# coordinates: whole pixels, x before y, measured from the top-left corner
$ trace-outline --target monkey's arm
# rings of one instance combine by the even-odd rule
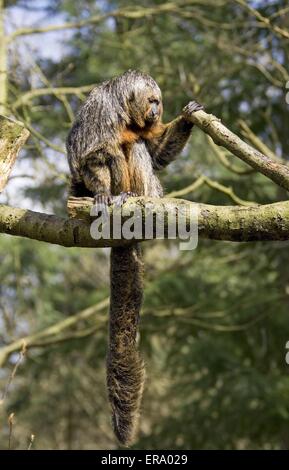
[[[153,165],[156,170],[166,167],[183,149],[190,135],[193,126],[191,122],[186,119],[185,115],[183,115],[178,117],[170,123],[166,125],[163,133],[159,136],[153,139],[148,142],[148,147],[153,160]],[[192,113],[204,108],[198,102],[192,101],[184,109],[184,111]]]
[[[154,169],[159,170],[165,167],[174,160],[177,155],[184,147],[190,135],[193,125],[181,116],[165,126],[165,130],[160,136],[153,139],[148,142],[148,148],[152,158]]]

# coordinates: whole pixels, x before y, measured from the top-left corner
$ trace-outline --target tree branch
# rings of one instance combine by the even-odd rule
[[[61,31],[67,29],[77,29],[86,26],[98,24],[110,18],[120,18],[137,19],[155,15],[180,11],[181,12],[183,7],[192,5],[199,2],[195,0],[179,0],[181,1],[169,2],[164,2],[164,3],[154,7],[141,7],[117,10],[104,14],[94,15],[89,18],[73,22],[69,22],[61,24],[38,27],[33,27],[21,28],[13,32],[8,39],[11,42],[15,37],[20,36],[55,31]],[[205,4],[213,5],[215,2],[207,0]]]
[[[23,124],[17,121],[12,120],[0,115],[0,192],[3,190],[7,183],[8,179],[13,167],[17,157],[19,151],[26,141],[29,135],[29,131],[24,128]]]
[[[238,122],[240,126],[242,135],[255,147],[261,152],[266,155],[270,157],[273,160],[282,161],[260,138],[254,133],[243,119],[240,119]]]
[[[0,367],[4,367],[3,366],[10,354],[19,350],[25,346],[25,349],[39,346],[39,344],[46,345],[50,342],[55,342],[58,340],[62,341],[67,336],[58,336],[64,331],[76,325],[80,322],[90,318],[108,307],[109,303],[109,299],[107,298],[94,305],[93,305],[78,313],[62,320],[53,325],[46,328],[33,334],[16,340],[4,347],[0,348]],[[80,337],[82,333],[78,332],[74,332],[73,337]]]
[[[14,110],[18,108],[23,105],[27,104],[28,102],[36,97],[42,96],[53,95],[59,96],[72,94],[77,95],[81,95],[90,91],[97,85],[93,84],[92,85],[88,85],[77,87],[49,87],[33,89],[26,92],[15,101],[11,106]]]
[[[191,227],[190,211],[198,211],[198,229],[200,237],[209,239],[235,241],[278,240],[289,240],[289,201],[285,201],[274,204],[248,207],[232,206],[217,206],[205,204],[199,204],[183,200],[165,198],[161,199],[143,198],[130,198],[122,208],[122,223],[130,218],[132,212],[137,210],[141,212],[143,222],[148,209],[155,218],[160,214],[165,214],[164,220],[165,230],[164,238],[168,237],[166,231],[170,219],[179,218],[180,214],[186,217],[187,229]],[[94,240],[90,234],[91,219],[89,215],[93,202],[93,198],[70,198],[70,210],[79,219],[67,219],[55,216],[12,207],[0,204],[0,233],[5,233],[69,247],[75,246],[80,247],[111,247],[129,244],[129,240],[107,239]],[[113,211],[110,207],[110,217]],[[139,242],[145,239],[139,237]]]
[[[175,198],[184,196],[192,192],[193,192],[200,187],[205,183],[203,174],[201,175],[192,183],[186,187],[179,190],[177,190],[173,191],[166,195],[166,197]]]
[[[231,172],[236,174],[240,176],[246,176],[256,172],[256,170],[250,167],[246,168],[247,169],[242,169],[234,165],[229,161],[227,156],[226,154],[227,152],[223,149],[222,149],[215,145],[213,141],[209,135],[207,135],[207,140],[214,153],[222,165]],[[232,157],[231,153],[229,157]]]
[[[218,145],[223,146],[246,163],[266,176],[280,186],[289,191],[289,167],[281,162],[272,159],[258,151],[246,143],[235,134],[225,127],[217,117],[202,111],[198,111],[190,115],[186,115],[186,118],[198,126],[199,128],[212,137],[213,141]]]
[[[286,29],[282,28],[277,25],[272,24],[270,18],[263,16],[258,10],[254,8],[250,5],[248,3],[246,0],[235,0],[236,2],[237,3],[243,7],[254,16],[255,16],[260,23],[263,27],[268,29],[273,32],[280,37],[285,38],[287,41],[289,38],[289,31]]]
[[[255,206],[258,204],[257,203],[250,201],[244,200],[237,196],[233,190],[232,187],[227,187],[224,185],[216,181],[214,181],[210,178],[206,176],[204,176],[204,183],[211,188],[214,189],[219,190],[217,191],[222,192],[232,199],[232,201],[239,205],[244,206]]]

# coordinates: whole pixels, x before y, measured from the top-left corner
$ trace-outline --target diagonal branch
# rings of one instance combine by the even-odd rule
[[[263,27],[268,29],[273,32],[280,37],[285,38],[287,41],[289,38],[289,30],[279,27],[279,26],[272,23],[270,18],[266,17],[259,12],[258,10],[253,7],[245,0],[235,0],[236,2],[237,3],[243,7],[250,13],[257,18],[257,19]]]
[[[97,304],[87,308],[84,310],[40,331],[26,337],[17,339],[8,345],[1,348],[0,351],[0,368],[5,363],[10,354],[19,350],[25,346],[25,349],[38,346],[43,344],[48,345],[50,342],[63,341],[66,336],[58,336],[63,332],[70,328],[75,326],[80,322],[88,319],[94,316],[99,312],[107,308],[110,299],[106,298]],[[73,336],[74,338],[81,337],[81,332],[74,332]],[[87,329],[84,334],[88,334]]]
[[[254,133],[243,119],[240,119],[238,122],[240,126],[242,135],[255,147],[261,152],[269,157],[273,160],[282,161],[260,138]]]
[[[229,161],[225,150],[220,148],[214,144],[213,140],[207,134],[207,140],[214,153],[222,165],[227,169],[233,173],[234,173],[240,176],[246,176],[256,172],[253,168],[249,167],[245,169],[242,169],[237,166],[234,165]]]
[[[253,168],[266,176],[280,186],[289,191],[289,167],[281,162],[272,159],[252,147],[223,125],[220,119],[213,115],[202,111],[198,111],[190,115],[186,115],[186,118],[198,126],[202,130],[209,135],[210,135],[215,143],[224,147]]]

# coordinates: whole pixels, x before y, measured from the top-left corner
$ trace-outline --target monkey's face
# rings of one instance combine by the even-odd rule
[[[144,119],[147,125],[153,125],[155,124],[160,120],[162,112],[162,103],[160,97],[153,94],[151,96],[147,97],[147,104],[146,109],[144,113]]]
[[[130,101],[130,112],[131,118],[134,124],[141,128],[152,127],[160,121],[162,114],[163,109],[162,104],[161,96],[159,92],[149,87],[146,87],[137,91],[137,93],[133,93],[132,97]]]

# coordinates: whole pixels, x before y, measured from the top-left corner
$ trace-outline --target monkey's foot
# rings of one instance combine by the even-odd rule
[[[184,107],[182,111],[182,115],[185,117],[190,117],[190,115],[198,111],[203,110],[204,110],[204,106],[200,104],[196,101],[191,101]]]
[[[112,203],[113,205],[113,196],[106,194],[98,194],[94,196],[94,206],[95,204],[96,211],[99,215],[100,212],[101,214],[104,218],[108,218],[108,205],[109,207]]]
[[[119,208],[120,207],[126,202],[128,198],[132,197],[136,197],[139,196],[135,193],[129,191],[127,192],[122,192],[118,195],[114,196],[112,196],[112,202],[114,206]]]
[[[135,197],[139,196],[135,193],[128,191],[130,192],[122,192],[118,195],[99,194],[95,195],[94,199],[94,203],[96,210],[97,214],[101,213],[101,214],[104,218],[108,218],[108,207],[112,205],[116,207],[116,208],[120,208],[127,200],[127,199],[131,197]]]

